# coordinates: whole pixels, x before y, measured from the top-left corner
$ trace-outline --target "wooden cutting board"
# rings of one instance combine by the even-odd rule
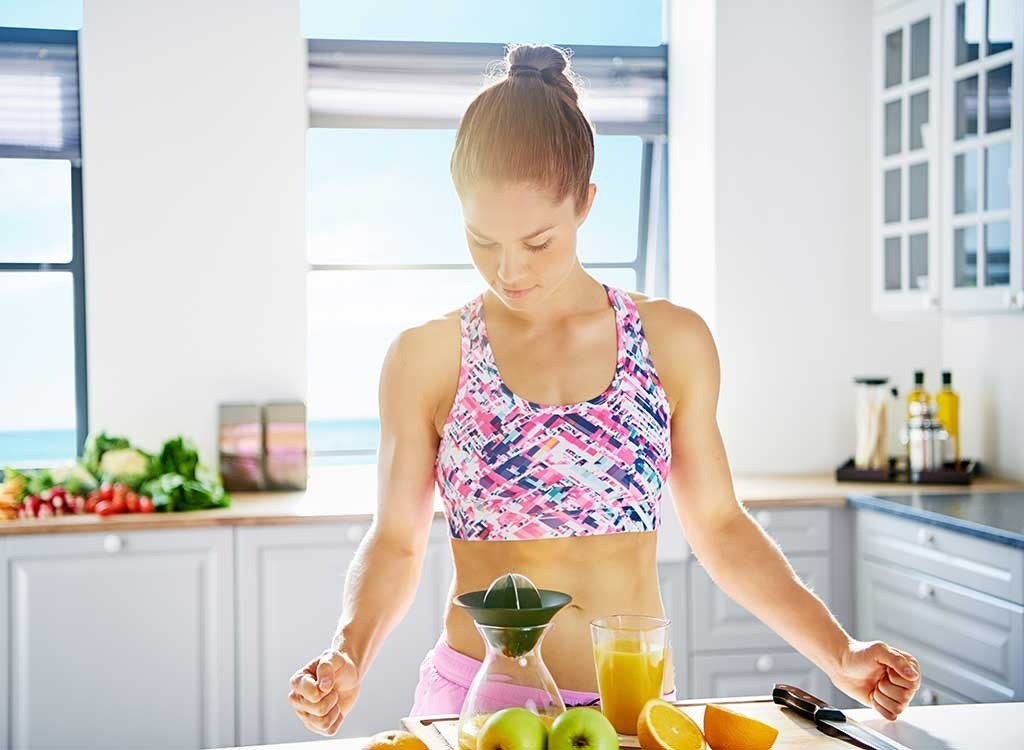
[[[860,745],[827,736],[818,730],[813,723],[787,708],[779,707],[766,695],[715,701],[719,705],[728,705],[732,709],[776,727],[780,732],[772,750],[849,750]],[[458,750],[454,747],[458,717],[454,716],[405,717],[402,722],[406,729],[424,741],[431,750]],[[704,701],[677,701],[673,703],[690,716],[703,728]],[[620,737],[620,746],[627,747],[633,745],[628,738]]]

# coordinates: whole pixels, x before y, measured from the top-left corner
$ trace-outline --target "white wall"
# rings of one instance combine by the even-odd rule
[[[1002,476],[1024,480],[1024,317],[1019,314],[981,316],[950,316],[943,323],[943,367],[952,370],[954,388],[960,396],[962,454],[966,456],[980,456],[988,465],[984,468]]]
[[[216,404],[225,400],[304,399],[306,391],[305,182],[305,48],[299,26],[299,2],[186,0],[170,3],[85,0],[80,52],[82,103],[90,427],[126,434],[151,450],[169,436],[180,433],[196,438],[204,458],[215,464]]]
[[[684,39],[697,48],[672,50],[670,62],[671,211],[670,238],[673,301],[696,308],[712,325],[722,362],[722,385],[719,420],[734,473],[780,473],[831,470],[854,451],[852,378],[857,374],[888,373],[905,387],[917,367],[936,373],[941,363],[940,322],[885,321],[872,314],[869,281],[869,50],[871,5],[860,0],[793,0],[783,3],[760,3],[747,0],[675,0],[670,18],[671,40]],[[692,86],[692,79],[713,76],[714,87]]]

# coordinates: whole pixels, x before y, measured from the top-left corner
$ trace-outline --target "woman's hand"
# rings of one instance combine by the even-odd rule
[[[866,705],[873,706],[885,719],[893,721],[907,706],[921,684],[920,668],[916,659],[908,653],[896,649],[881,641],[868,642],[852,640],[835,671],[828,676],[840,690]]]
[[[331,648],[325,651],[294,674],[290,680],[289,702],[304,725],[313,732],[328,736],[335,735],[359,694],[360,674],[348,653]]]

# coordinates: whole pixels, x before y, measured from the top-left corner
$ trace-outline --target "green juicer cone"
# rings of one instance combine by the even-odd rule
[[[539,626],[547,625],[557,612],[571,601],[571,597],[565,593],[537,588],[526,576],[510,573],[495,579],[487,590],[470,592],[455,597],[455,604],[467,610],[471,617],[480,625],[507,629],[502,631],[488,631],[486,636],[501,639],[495,645],[501,648],[506,655],[516,657],[528,652],[535,646],[543,631]]]

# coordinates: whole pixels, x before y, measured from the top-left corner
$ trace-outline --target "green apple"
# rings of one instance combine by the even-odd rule
[[[547,742],[548,728],[539,716],[524,708],[514,707],[497,711],[487,719],[481,728],[477,738],[477,750],[545,750]]]
[[[551,727],[548,739],[548,750],[619,750],[618,735],[610,721],[598,710],[586,707],[576,707],[568,710],[556,718]]]

